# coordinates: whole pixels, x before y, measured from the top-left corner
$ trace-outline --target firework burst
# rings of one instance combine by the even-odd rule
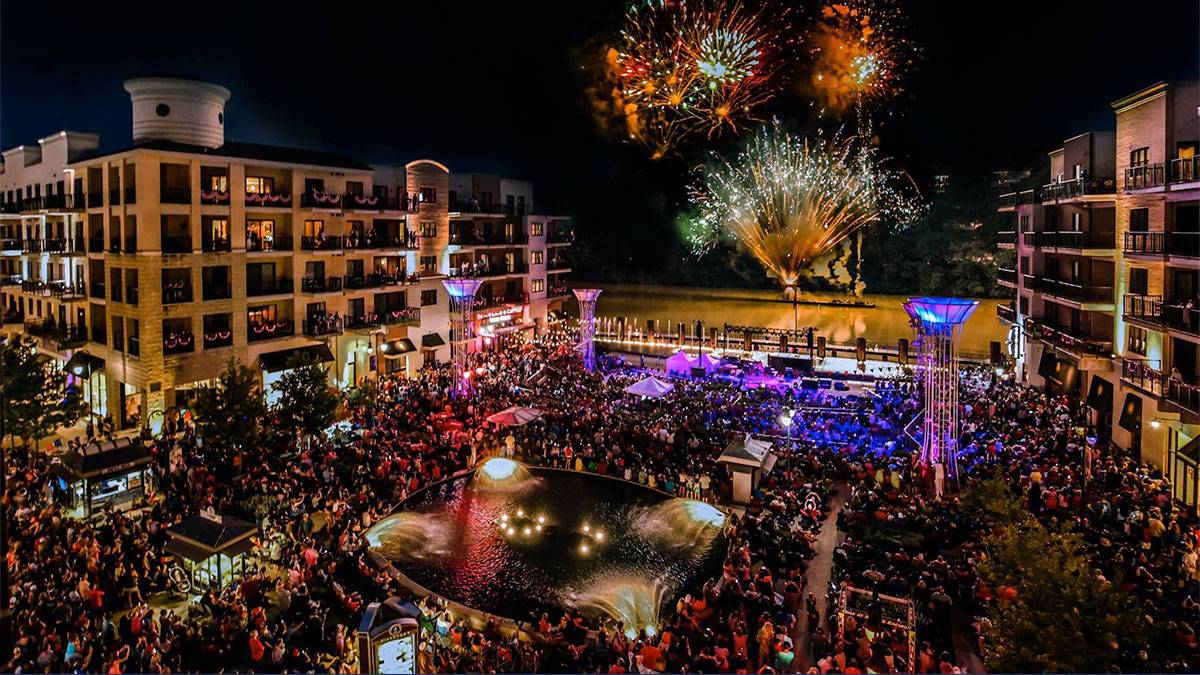
[[[912,62],[916,50],[911,42],[902,37],[901,14],[887,2],[867,2],[863,0],[847,0],[824,5],[810,41],[813,58],[812,66],[802,84],[807,92],[825,112],[840,114],[851,108],[887,99],[899,91],[899,77]]]
[[[813,261],[827,255],[862,228],[886,218],[913,212],[914,201],[889,186],[889,178],[876,161],[871,150],[862,148],[855,139],[838,136],[809,140],[792,136],[776,122],[755,135],[735,160],[717,163],[706,171],[702,183],[693,188],[693,201],[700,211],[689,238],[699,254],[725,239],[738,243],[758,260],[768,274],[783,286],[793,288],[810,273]]]

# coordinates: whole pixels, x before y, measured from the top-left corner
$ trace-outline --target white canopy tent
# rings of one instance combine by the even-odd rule
[[[514,406],[496,413],[486,418],[487,422],[506,427],[522,426],[542,416],[543,412],[537,409],[519,406]]]
[[[665,361],[665,369],[668,375],[676,375],[687,376],[691,374],[692,362],[690,358],[685,351],[680,350]]]
[[[693,364],[693,368],[701,368],[706,375],[715,372],[719,366],[719,362],[706,353],[702,352]]]
[[[671,392],[674,388],[674,384],[659,379],[652,375],[624,389],[624,391],[629,394],[653,398],[659,398],[664,396]]]

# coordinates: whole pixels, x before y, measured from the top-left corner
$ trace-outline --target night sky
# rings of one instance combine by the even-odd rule
[[[130,141],[130,105],[121,81],[141,74],[180,73],[222,83],[234,92],[226,113],[228,139],[335,150],[375,163],[401,163],[419,157],[437,157],[455,170],[494,172],[537,181],[537,199],[576,215],[582,230],[660,236],[670,231],[667,215],[677,207],[687,162],[648,164],[643,153],[601,134],[583,94],[578,57],[619,19],[622,4],[609,0],[538,3],[401,2],[383,3],[240,3],[206,11],[204,3],[52,3],[8,1],[0,6],[0,147],[9,148],[64,128],[101,133],[104,148],[121,148]],[[910,19],[909,34],[924,52],[880,133],[885,150],[914,174],[975,172],[1034,163],[1063,139],[1091,128],[1112,128],[1110,101],[1161,79],[1194,78],[1200,70],[1197,1],[1168,2],[956,2],[911,0],[901,3]],[[771,112],[782,117],[804,117],[809,106],[796,96],[784,96]]]

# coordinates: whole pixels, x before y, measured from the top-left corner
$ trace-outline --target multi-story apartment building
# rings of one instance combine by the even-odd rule
[[[20,149],[5,153],[3,217],[6,329],[23,327],[94,389],[93,411],[111,414],[120,427],[151,423],[172,407],[186,405],[196,388],[211,381],[231,356],[261,369],[266,392],[295,353],[307,352],[333,364],[330,375],[340,386],[352,385],[377,372],[412,372],[428,363],[450,358],[448,300],[441,281],[451,274],[473,274],[486,280],[474,318],[481,334],[474,349],[524,329],[536,329],[559,314],[565,293],[552,294],[545,256],[569,242],[548,243],[547,232],[571,232],[567,217],[535,215],[531,184],[492,177],[454,174],[434,160],[416,160],[402,167],[371,166],[343,155],[224,140],[224,106],[231,92],[209,83],[171,78],[143,78],[125,82],[133,103],[133,146],[100,154],[96,137],[65,133],[63,144],[75,141],[82,152],[59,150],[48,164],[50,139],[43,140],[44,169],[73,178],[62,183],[29,175]],[[480,226],[482,241],[454,242],[455,222]],[[451,189],[455,185],[502,186],[498,191]],[[459,199],[489,208],[461,209]],[[8,184],[23,195],[8,199]],[[493,208],[488,194],[503,200]]]
[[[1013,213],[1014,229],[1003,236],[999,247],[1015,250],[1016,268],[1001,268],[999,282],[1016,291],[1013,305],[999,308],[1000,320],[1013,326],[1012,340],[1022,375],[1030,384],[1083,397],[1102,437],[1161,467],[1171,480],[1178,498],[1195,507],[1200,500],[1197,469],[1200,462],[1200,360],[1196,351],[1200,338],[1200,216],[1200,179],[1196,145],[1200,139],[1200,99],[1196,82],[1156,85],[1113,103],[1116,132],[1090,132],[1068,140],[1050,155],[1051,182],[1040,189],[1001,195],[1000,211]]]

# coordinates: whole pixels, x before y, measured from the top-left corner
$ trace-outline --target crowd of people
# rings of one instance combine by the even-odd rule
[[[428,598],[416,598],[439,626],[420,652],[425,667],[440,672],[954,672],[964,665],[953,638],[985,619],[994,595],[975,571],[981,535],[955,497],[933,498],[917,484],[903,430],[921,407],[911,386],[883,383],[867,395],[807,389],[781,384],[748,388],[728,379],[677,380],[671,395],[657,399],[626,396],[623,389],[645,373],[622,363],[603,361],[603,374],[584,371],[569,336],[554,334],[477,355],[472,397],[455,397],[451,368],[433,366],[411,379],[384,376],[347,403],[342,431],[302,445],[266,421],[261,447],[226,448],[204,443],[189,424],[153,442],[156,490],[142,507],[126,513],[107,509],[88,521],[69,519],[55,500],[53,457],[17,448],[9,457],[5,496],[14,650],[3,669],[12,672],[358,672],[352,634],[367,603],[410,594],[369,557],[366,530],[420,488],[469,468],[490,454],[513,453],[527,462],[607,474],[678,495],[727,504],[732,484],[716,458],[732,437],[749,432],[772,439],[781,458],[743,511],[732,512],[720,540],[722,564],[693,587],[675,589],[657,624],[629,634],[615,619],[566,609],[559,616],[517,617],[537,639],[520,641],[497,625],[475,626]],[[1042,393],[984,371],[969,371],[963,386],[961,482],[999,473],[1025,496],[1027,508],[1040,519],[1077,520],[1100,572],[1136,593],[1156,629],[1151,647],[1125,655],[1113,667],[1185,671],[1199,663],[1195,633],[1198,535],[1194,518],[1174,506],[1161,474],[1118,454],[1099,450],[1075,430],[1084,420],[1076,402]],[[244,576],[193,601],[170,593],[165,528],[203,508],[258,521],[262,534]],[[816,588],[807,582],[819,535],[834,526],[846,535],[834,554],[832,585]],[[516,404],[537,406],[544,416],[518,433],[486,423],[489,414]],[[862,610],[839,620],[835,605],[850,586],[865,592]],[[846,506],[831,518],[835,494]]]

